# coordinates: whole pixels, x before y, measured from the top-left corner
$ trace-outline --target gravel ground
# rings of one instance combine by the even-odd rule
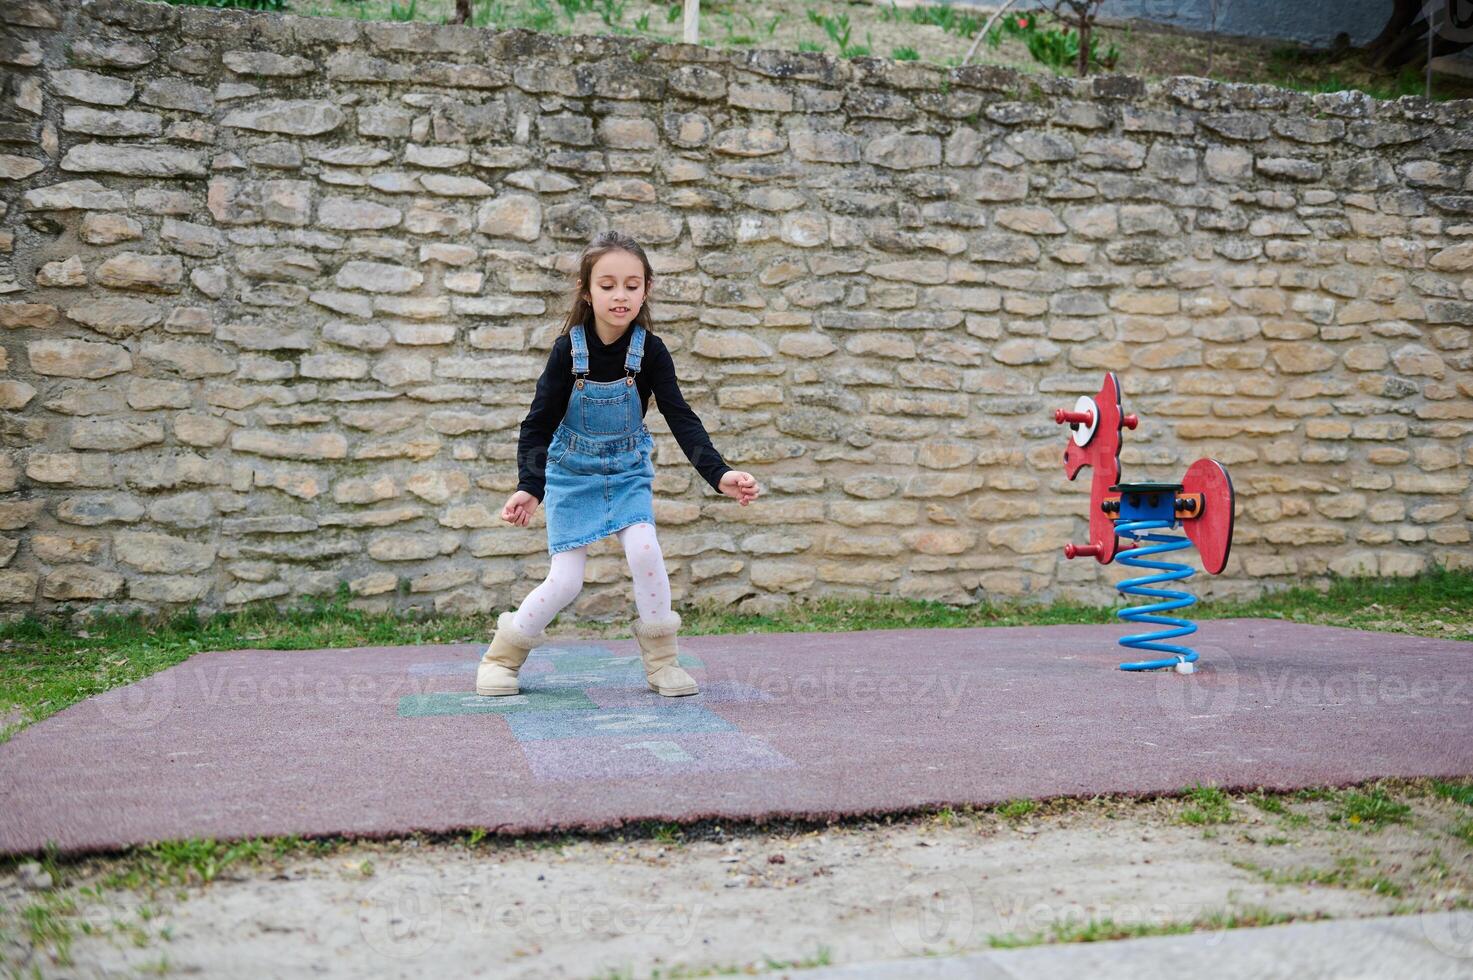
[[[637,977],[777,969],[975,950],[1008,943],[1118,937],[1131,927],[1262,925],[1280,918],[1344,918],[1468,907],[1473,903],[1473,854],[1467,822],[1473,810],[1409,784],[1391,790],[1412,809],[1401,822],[1358,826],[1331,819],[1342,803],[1289,796],[1275,813],[1242,796],[1216,807],[1183,800],[1056,802],[1011,819],[992,811],[771,830],[731,827],[672,828],[654,838],[345,842],[327,854],[227,864],[208,884],[122,885],[120,877],[158,865],[135,857],[92,859],[61,867],[61,884],[45,888],[47,872],[21,867],[0,875],[0,957],[12,975],[97,977],[173,973],[218,977],[423,976],[428,970],[501,977]],[[57,936],[67,934],[71,965],[63,965]]]

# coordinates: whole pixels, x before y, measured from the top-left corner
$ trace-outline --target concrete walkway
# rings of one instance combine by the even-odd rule
[[[922,980],[965,978],[972,980],[1059,980],[1125,978],[1132,980],[1172,980],[1200,976],[1223,980],[1301,980],[1402,977],[1429,980],[1473,979],[1473,912],[1454,912],[1303,923],[1108,942],[1058,944],[940,958],[916,958],[802,971],[792,974],[796,980],[875,980],[892,977]]]

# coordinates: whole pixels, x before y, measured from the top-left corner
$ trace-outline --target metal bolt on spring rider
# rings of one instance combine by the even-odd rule
[[[1121,428],[1137,428],[1137,415],[1122,415],[1118,379],[1109,371],[1096,397],[1080,396],[1072,410],[1058,409],[1054,414],[1055,423],[1068,425],[1072,431],[1064,453],[1065,475],[1072,481],[1085,464],[1093,468],[1088,544],[1065,544],[1064,557],[1093,556],[1101,564],[1109,564],[1118,554],[1123,565],[1161,570],[1161,574],[1122,580],[1116,587],[1124,594],[1168,600],[1117,611],[1122,620],[1170,626],[1169,630],[1124,636],[1119,641],[1124,647],[1173,654],[1163,659],[1120,663],[1120,669],[1132,671],[1173,668],[1180,673],[1192,673],[1199,654],[1190,648],[1163,641],[1194,633],[1198,627],[1187,620],[1157,614],[1188,607],[1198,600],[1190,593],[1148,587],[1157,583],[1184,580],[1194,573],[1190,566],[1145,558],[1196,544],[1206,572],[1219,575],[1226,563],[1232,539],[1235,501],[1231,480],[1225,467],[1212,458],[1199,459],[1188,468],[1181,483],[1120,483]],[[1180,521],[1186,536],[1158,533],[1162,529],[1174,529]],[[1131,539],[1122,546],[1118,534]]]

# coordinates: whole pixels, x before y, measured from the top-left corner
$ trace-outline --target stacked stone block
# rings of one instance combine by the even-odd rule
[[[497,515],[516,482],[517,431],[565,307],[569,263],[593,233],[615,227],[639,237],[656,263],[655,326],[675,353],[686,394],[730,464],[756,473],[767,494],[746,509],[712,492],[690,469],[655,408],[657,518],[676,600],[763,611],[809,595],[894,595],[964,604],[1001,597],[1110,599],[1122,569],[1062,559],[1061,544],[1084,539],[1088,486],[1062,477],[1062,433],[1050,416],[1116,370],[1142,427],[1125,435],[1126,479],[1171,479],[1208,454],[1231,468],[1240,501],[1234,552],[1224,576],[1196,583],[1209,596],[1340,574],[1410,575],[1433,564],[1469,568],[1473,468],[1473,114],[1468,103],[1382,102],[1354,93],[1312,95],[1198,79],[1062,78],[793,52],[715,50],[640,41],[298,17],[107,0],[10,2],[2,4],[0,131],[0,612],[229,609],[348,590],[363,608],[487,612],[516,603],[547,571],[543,522],[510,528]],[[610,541],[595,547],[579,615],[628,613],[623,555]]]

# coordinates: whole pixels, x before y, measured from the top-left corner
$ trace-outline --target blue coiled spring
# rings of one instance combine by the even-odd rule
[[[1169,668],[1179,663],[1193,663],[1199,658],[1195,650],[1161,641],[1194,633],[1198,627],[1190,621],[1157,614],[1196,604],[1197,598],[1190,593],[1146,588],[1157,583],[1187,579],[1194,571],[1187,565],[1168,562],[1143,560],[1148,556],[1186,548],[1191,544],[1185,536],[1138,533],[1153,529],[1174,527],[1174,522],[1165,520],[1118,521],[1115,525],[1116,534],[1138,541],[1142,539],[1160,543],[1117,551],[1115,559],[1129,566],[1162,570],[1163,574],[1127,579],[1117,584],[1117,589],[1125,594],[1171,600],[1150,605],[1129,607],[1117,611],[1118,618],[1131,622],[1143,622],[1175,627],[1161,632],[1127,635],[1118,641],[1125,647],[1176,654],[1167,659],[1120,663],[1120,670],[1145,670]]]

